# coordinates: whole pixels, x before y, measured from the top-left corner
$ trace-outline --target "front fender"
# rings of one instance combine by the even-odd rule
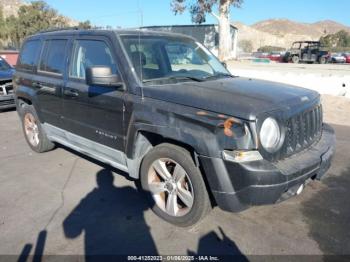
[[[190,146],[195,150],[197,154],[212,157],[221,157],[222,150],[227,149],[237,149],[235,148],[247,149],[256,148],[247,122],[233,117],[206,111],[195,108],[147,98],[140,103],[134,103],[131,112],[129,124],[127,128],[127,138],[126,151],[128,158],[133,158],[135,150],[134,145],[138,135],[142,131],[158,135],[166,139],[174,140]]]

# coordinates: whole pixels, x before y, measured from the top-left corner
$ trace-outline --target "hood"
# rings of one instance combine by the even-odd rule
[[[238,77],[233,78],[227,78],[213,81],[197,82],[188,82],[175,84],[155,86],[148,86],[144,87],[144,95],[147,97],[198,108],[199,109],[241,118],[249,120],[255,120],[257,115],[261,113],[284,109],[285,110],[290,110],[294,107],[298,107],[316,99],[320,95],[316,92],[308,89],[272,82]]]
[[[12,67],[11,69],[5,70],[0,70],[0,81],[3,80],[7,80],[12,79],[12,77],[15,71]]]

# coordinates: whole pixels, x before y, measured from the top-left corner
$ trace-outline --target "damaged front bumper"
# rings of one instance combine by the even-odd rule
[[[329,168],[333,156],[335,151],[335,137],[334,130],[328,125],[324,124],[322,136],[319,141],[303,151],[283,160],[273,163],[263,159],[256,161],[241,163],[236,163],[217,158],[213,158],[200,156],[200,160],[203,167],[212,192],[219,207],[224,210],[235,212],[241,211],[253,205],[258,205],[273,204],[285,199],[292,195],[296,194],[297,190],[310,178],[319,179],[324,175]]]

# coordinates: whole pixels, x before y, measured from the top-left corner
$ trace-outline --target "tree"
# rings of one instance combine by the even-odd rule
[[[285,51],[285,48],[276,46],[263,46],[259,48],[258,48],[257,52],[258,50],[258,52],[269,53],[277,51]]]
[[[83,29],[91,29],[92,27],[91,22],[88,20],[87,20],[83,22],[79,22],[78,27],[78,28]]]
[[[186,5],[186,0],[172,0],[171,5],[172,9],[175,14],[182,14],[188,7],[192,17],[192,22],[199,24],[206,22],[206,15],[209,14],[213,15],[218,21],[219,27],[219,59],[223,62],[231,57],[230,50],[232,46],[232,42],[230,30],[230,10],[231,6],[239,8],[243,3],[244,0],[187,0],[192,2],[188,5]],[[217,5],[219,14],[215,14],[213,10]]]
[[[57,11],[49,6],[49,5],[42,1],[34,1],[27,5],[23,5],[19,8],[17,17],[12,16],[6,19],[7,37],[11,40],[13,45],[18,48],[23,40],[25,38],[30,35],[37,33],[37,32],[51,28],[60,28],[68,26],[65,18],[57,13]]]
[[[18,24],[18,19],[14,16],[12,15],[6,19],[6,27],[5,31],[6,35],[4,38],[4,39],[8,39],[10,40],[10,44],[12,47],[19,48],[21,43],[21,40],[19,35]]]
[[[334,34],[330,34],[320,38],[321,45],[335,51],[342,50],[340,51],[347,50],[349,47],[350,49],[350,33],[346,31],[342,30]]]
[[[0,38],[3,39],[6,37],[6,22],[3,15],[3,10],[1,6],[0,8]]]
[[[241,48],[243,52],[249,53],[253,51],[253,46],[252,41],[248,40],[240,40],[238,44],[240,48]]]

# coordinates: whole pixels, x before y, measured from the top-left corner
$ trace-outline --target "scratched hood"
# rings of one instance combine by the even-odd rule
[[[298,107],[319,97],[317,92],[307,89],[273,82],[237,77],[235,78],[227,78],[213,81],[197,82],[188,82],[176,84],[144,87],[144,95],[152,98],[193,107],[203,110],[234,116],[244,119],[250,120],[254,120],[258,114],[275,110],[289,110]]]

